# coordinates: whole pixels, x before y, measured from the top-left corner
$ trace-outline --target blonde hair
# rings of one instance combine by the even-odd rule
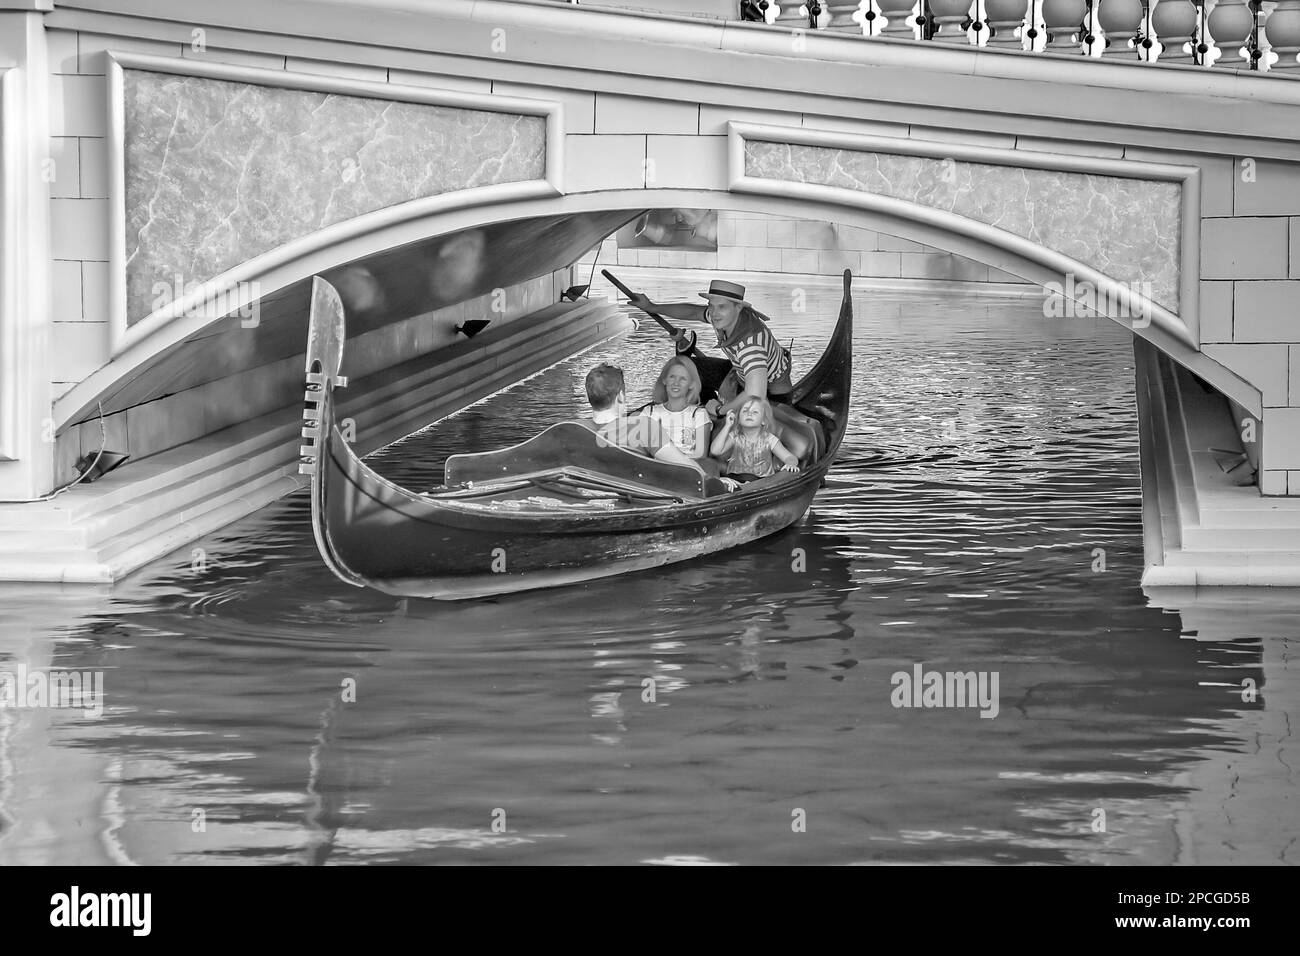
[[[693,362],[681,356],[674,356],[667,361],[663,367],[653,388],[652,395],[652,401],[657,404],[665,404],[667,400],[666,381],[669,372],[674,365],[679,365],[686,371],[688,379],[687,401],[688,405],[699,405],[702,389],[702,384],[697,368]]]
[[[759,403],[761,415],[761,428],[769,434],[775,434],[776,428],[772,406],[766,398],[758,396],[751,396],[737,408],[737,425],[740,414],[750,403]]]

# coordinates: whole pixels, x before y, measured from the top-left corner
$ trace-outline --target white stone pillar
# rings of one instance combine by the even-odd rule
[[[1157,0],[1151,15],[1151,23],[1162,47],[1158,61],[1164,63],[1177,63],[1190,64],[1193,60],[1193,53],[1184,50],[1184,46],[1194,41],[1198,19],[1197,6],[1190,0]]]
[[[880,34],[885,37],[904,39],[915,39],[915,27],[908,21],[917,5],[915,0],[880,0],[879,6],[886,23]]]
[[[854,16],[858,11],[861,0],[828,0],[826,6],[829,11],[830,17],[826,29],[857,35],[864,35],[864,25],[860,18],[855,20]]]
[[[807,29],[809,25],[809,18],[807,10],[799,0],[789,0],[783,3],[777,0],[778,14],[774,22],[793,28],[802,28]]]
[[[1209,15],[1208,24],[1220,54],[1214,65],[1221,68],[1242,69],[1249,67],[1249,60],[1241,54],[1250,39],[1254,26],[1253,13],[1245,0],[1219,0]]]
[[[1047,52],[1076,53],[1081,52],[1081,24],[1087,10],[1085,0],[1044,0],[1042,10],[1048,35]]]
[[[29,498],[52,490],[54,469],[49,349],[51,331],[50,186],[46,183],[49,153],[49,85],[44,15],[53,8],[52,0],[0,0],[0,90],[3,96],[0,131],[0,247],[0,499]]]
[[[1266,20],[1266,28],[1272,51],[1278,58],[1271,68],[1275,70],[1300,70],[1300,61],[1296,58],[1300,52],[1300,0],[1281,0]]]
[[[1017,35],[1016,31],[1026,24],[1029,15],[1027,0],[986,0],[984,6],[989,25],[992,29],[992,35],[987,44],[998,48],[1021,50],[1025,48],[1027,37],[1023,34]]]
[[[1140,0],[1098,0],[1099,5],[1097,13],[1098,21],[1105,33],[1107,41],[1103,57],[1137,59],[1138,55],[1134,43],[1134,38],[1140,33],[1143,24],[1144,14]]]
[[[931,14],[938,26],[938,31],[933,38],[937,42],[966,46],[970,45],[970,39],[963,24],[969,16],[970,0],[929,0]]]

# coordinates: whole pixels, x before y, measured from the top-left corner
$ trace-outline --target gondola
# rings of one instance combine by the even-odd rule
[[[425,494],[403,488],[377,474],[354,453],[336,426],[333,389],[347,385],[340,372],[345,334],[344,308],[332,285],[317,276],[312,290],[300,472],[309,475],[313,530],[324,563],[343,581],[394,595],[455,600],[571,584],[697,558],[773,534],[799,520],[808,509],[836,455],[845,432],[850,398],[852,321],[851,276],[846,269],[841,312],[826,351],[791,392],[791,409],[774,406],[782,427],[800,430],[810,448],[798,473],[781,472],[730,491],[716,478],[705,478],[692,468],[652,460],[612,445],[579,423],[559,423],[515,446],[485,453],[452,455],[446,462],[444,487]]]

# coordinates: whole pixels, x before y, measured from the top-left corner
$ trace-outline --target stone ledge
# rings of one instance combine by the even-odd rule
[[[1289,567],[1227,567],[1207,563],[1189,567],[1167,566],[1150,567],[1143,573],[1141,587],[1232,587],[1236,586],[1294,588],[1300,587],[1300,563]],[[1213,555],[1206,555],[1206,562],[1214,561]]]

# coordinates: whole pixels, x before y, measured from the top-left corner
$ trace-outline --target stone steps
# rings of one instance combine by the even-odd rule
[[[0,555],[0,579],[18,581],[45,582],[110,583],[112,579],[108,568],[101,563],[95,553],[84,549],[51,548],[41,550],[40,556],[34,560],[31,554]]]
[[[250,514],[285,495],[304,487],[304,481],[293,475],[282,473],[288,468],[297,469],[294,464],[265,475],[249,486],[221,496],[207,509],[187,509],[163,529],[156,525],[148,527],[114,541],[98,554],[100,561],[108,567],[111,580],[116,580],[154,559],[186,546],[194,541]]]
[[[1146,389],[1138,408],[1151,419],[1142,423],[1164,452],[1164,460],[1144,450],[1144,521],[1149,523],[1158,512],[1159,528],[1154,536],[1148,528],[1148,567],[1143,578],[1143,586],[1300,586],[1300,499],[1261,496],[1256,485],[1240,486],[1219,466],[1214,449],[1237,451],[1242,446],[1224,398],[1203,388],[1190,373],[1161,355],[1147,357],[1137,385]],[[1153,560],[1151,541],[1160,541]]]
[[[1300,527],[1295,524],[1293,514],[1289,520],[1279,526],[1238,528],[1224,527],[1205,527],[1183,528],[1183,550],[1193,550],[1230,552],[1239,550],[1246,551],[1300,551]]]

